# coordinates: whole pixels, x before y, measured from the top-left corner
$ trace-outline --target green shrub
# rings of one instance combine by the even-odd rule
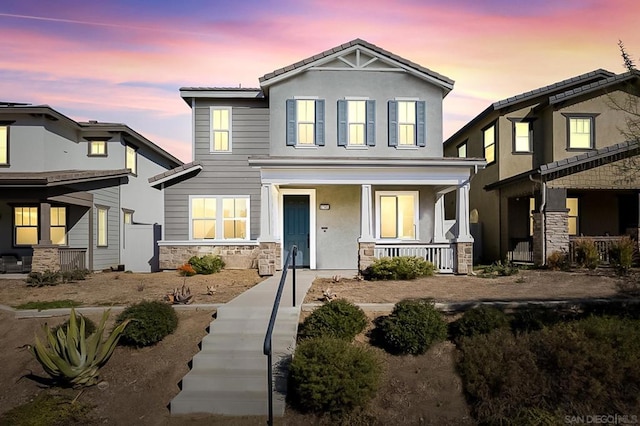
[[[160,341],[177,328],[178,318],[175,312],[171,306],[161,302],[155,301],[144,301],[127,307],[117,318],[116,325],[129,319],[132,320],[124,332],[121,339],[122,343],[127,345],[139,347],[152,345]]]
[[[571,267],[571,263],[568,254],[564,251],[553,251],[547,258],[547,267],[552,270],[569,271]]]
[[[69,282],[73,282],[81,280],[85,280],[90,273],[90,271],[86,269],[75,269],[70,271],[64,271],[60,273],[63,283]]]
[[[344,340],[327,337],[303,340],[297,347],[290,368],[288,395],[292,404],[299,410],[305,412],[328,413],[339,415],[345,414],[357,407],[364,405],[374,396],[379,386],[381,377],[381,368],[380,363],[376,355],[372,350],[362,346],[355,346]]]
[[[376,322],[376,329],[373,334],[374,342],[393,354],[424,354],[433,343],[444,340],[447,336],[447,325],[441,313],[435,310],[433,302],[428,300],[405,300],[397,303],[389,316],[379,318]]]
[[[357,335],[363,331],[367,324],[367,318],[362,309],[343,299],[338,299],[327,303],[312,312],[304,321],[300,328],[300,338],[311,338],[327,336],[351,341]]]
[[[593,240],[589,238],[580,238],[575,241],[575,256],[576,262],[580,267],[587,268],[591,270],[596,269],[600,262],[600,257],[596,246]]]
[[[54,271],[46,270],[43,272],[30,272],[26,280],[27,286],[33,286],[37,287],[48,286],[48,285],[53,286],[59,284],[61,276],[60,272]]]
[[[92,320],[88,318],[83,315],[78,315],[78,320],[83,319],[85,323],[85,338],[96,331],[96,324]],[[65,322],[56,326],[51,328],[52,333],[55,335],[58,329],[68,330],[70,319],[67,319]]]
[[[418,257],[401,256],[399,257],[385,257],[375,260],[372,265],[367,268],[363,272],[363,276],[369,280],[409,280],[424,276],[432,276],[435,272],[435,266],[430,262]]]
[[[483,272],[480,276],[484,278],[490,278],[498,276],[509,276],[514,275],[519,273],[519,268],[511,262],[505,260],[504,262],[498,261],[484,268]]]
[[[536,418],[562,418],[567,415],[576,416],[613,412],[629,413],[637,411],[640,400],[636,391],[640,386],[640,323],[636,320],[607,317],[592,317],[566,323],[559,323],[535,332],[514,334],[505,329],[485,335],[479,335],[462,340],[460,344],[461,355],[458,368],[476,420],[481,424],[541,424],[533,422]],[[527,419],[520,422],[514,419]]]
[[[194,256],[190,258],[188,262],[193,268],[197,274],[202,274],[207,275],[219,272],[225,265],[224,261],[222,260],[220,256],[214,255],[207,255],[200,257]]]
[[[458,340],[463,337],[467,337],[489,333],[497,329],[509,327],[509,318],[501,309],[489,306],[483,305],[467,311],[459,319],[451,323],[449,327],[450,333],[454,340]]]
[[[532,306],[519,309],[512,314],[511,326],[512,332],[528,332],[540,330],[544,328],[552,326],[559,323],[577,319],[579,313],[569,310],[562,310],[558,308],[551,308],[545,307]]]
[[[622,275],[626,275],[632,266],[636,243],[628,237],[623,237],[613,243],[609,249],[609,257],[611,266],[615,267],[618,273]]]

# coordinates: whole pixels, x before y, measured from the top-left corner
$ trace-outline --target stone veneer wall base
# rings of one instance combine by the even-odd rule
[[[60,269],[59,247],[55,245],[33,245],[32,272],[43,272],[47,270],[52,271],[59,271]]]
[[[458,275],[466,275],[470,274],[473,270],[473,242],[459,242],[455,244],[455,253],[456,259],[454,273]]]

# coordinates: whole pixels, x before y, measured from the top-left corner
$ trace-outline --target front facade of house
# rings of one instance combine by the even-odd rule
[[[161,268],[176,268],[191,256],[212,253],[221,254],[229,267],[258,267],[260,274],[269,275],[280,269],[292,244],[299,248],[298,264],[314,269],[363,269],[380,256],[419,255],[433,261],[441,271],[467,273],[472,240],[468,230],[468,182],[485,161],[442,157],[442,98],[452,89],[453,81],[364,41],[357,39],[261,77],[259,89],[181,88],[181,97],[192,107],[194,127],[194,162],[152,179],[152,184],[165,189],[166,225],[164,240],[160,242]],[[445,222],[443,196],[447,193],[455,194],[459,211],[455,221]]]
[[[24,104],[2,103],[0,109],[0,254],[16,259],[32,261],[32,269],[37,271],[82,268],[97,270],[123,265],[128,269],[142,272],[157,269],[153,264],[153,234],[164,221],[163,194],[148,185],[148,177],[179,166],[181,162],[130,128],[121,124],[74,121],[48,106],[35,106]]]
[[[637,71],[617,75],[604,70],[598,70],[494,103],[445,142],[445,155],[481,156],[487,159],[488,167],[478,173],[471,186],[470,203],[473,221],[477,221],[482,244],[480,256],[486,262],[503,259],[544,264],[549,255],[555,251],[571,252],[576,237],[587,236],[597,241],[605,259],[607,244],[623,235],[638,236],[638,207],[640,183],[636,175],[638,150],[637,141],[624,132],[631,117],[625,110],[632,110],[640,85]]]

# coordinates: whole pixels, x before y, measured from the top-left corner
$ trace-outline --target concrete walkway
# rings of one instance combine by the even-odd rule
[[[231,301],[218,308],[216,319],[211,323],[208,335],[202,340],[200,352],[193,358],[191,371],[182,379],[181,391],[170,403],[171,414],[208,413],[227,415],[266,415],[268,411],[267,359],[263,352],[263,344],[281,273],[279,273],[243,293]],[[319,275],[315,271],[297,270],[296,307],[292,307],[292,273],[288,274],[273,334],[274,416],[284,416],[287,373],[282,367],[295,351],[297,329],[303,300],[314,279]]]

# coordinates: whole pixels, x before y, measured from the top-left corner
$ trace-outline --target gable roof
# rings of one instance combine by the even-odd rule
[[[340,55],[360,47],[381,58],[402,68],[406,71],[418,77],[431,82],[443,88],[447,93],[453,89],[454,81],[447,77],[386,50],[364,40],[358,38],[304,59],[293,64],[278,69],[266,74],[259,79],[261,87],[265,88],[274,83],[289,78],[310,68],[316,65],[328,62]]]
[[[549,100],[550,104],[556,104],[582,95],[591,93],[595,91],[604,89],[620,83],[628,81],[640,77],[640,71],[634,70],[622,74],[614,75],[603,80],[601,80],[561,93],[551,96]]]
[[[483,120],[493,112],[516,105],[524,104],[539,98],[545,98],[559,92],[566,92],[569,87],[576,86],[581,87],[588,84],[593,81],[596,82],[616,77],[616,74],[603,69],[599,69],[573,77],[545,86],[510,97],[495,102],[490,105],[483,111],[457,131],[443,143],[447,145],[457,138],[471,127]]]

